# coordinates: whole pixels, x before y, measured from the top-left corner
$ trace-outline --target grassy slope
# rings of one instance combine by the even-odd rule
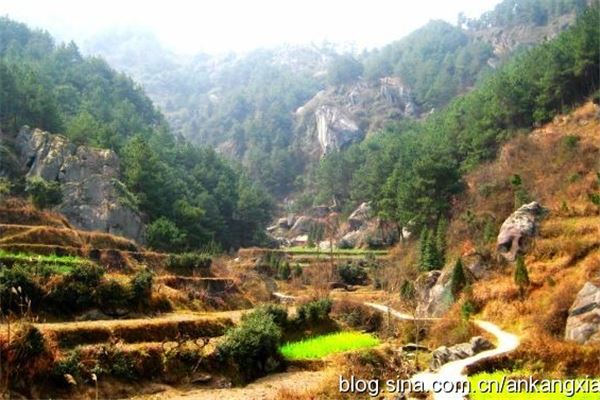
[[[493,254],[494,244],[480,244],[481,229],[464,217],[470,211],[477,221],[492,217],[497,227],[513,211],[514,195],[508,181],[513,174],[519,174],[531,199],[538,201],[551,211],[541,225],[540,235],[534,242],[525,259],[531,282],[526,298],[521,300],[513,280],[513,266],[492,258],[491,263],[494,272],[486,279],[476,282],[472,288],[472,299],[481,309],[478,317],[496,322],[524,337],[523,343],[514,358],[520,363],[545,376],[579,376],[600,374],[600,348],[596,346],[583,346],[563,341],[564,327],[569,308],[577,293],[586,281],[596,279],[600,270],[600,210],[589,201],[589,193],[599,191],[596,172],[600,170],[600,121],[596,118],[597,108],[589,102],[568,115],[557,117],[554,122],[523,136],[515,138],[507,143],[496,161],[479,169],[467,177],[468,191],[460,201],[450,230],[451,252],[453,257],[488,251]],[[578,139],[565,139],[570,136]]]

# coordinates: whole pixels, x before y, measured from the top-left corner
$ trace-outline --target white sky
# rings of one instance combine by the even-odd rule
[[[74,40],[78,43],[82,43],[91,36],[102,31],[126,27],[142,28],[153,31],[163,44],[180,53],[244,51],[259,47],[268,47],[283,43],[299,44],[326,40],[336,43],[354,42],[358,48],[380,46],[402,37],[432,19],[443,19],[455,24],[457,15],[461,10],[469,17],[479,16],[483,12],[491,9],[501,0],[415,0],[411,1],[391,0],[298,0],[294,1],[280,0],[170,0],[166,1],[114,0],[0,0],[0,15],[5,15],[34,27],[43,28],[62,40]]]

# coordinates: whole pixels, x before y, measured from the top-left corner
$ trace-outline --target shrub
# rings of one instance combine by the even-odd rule
[[[115,280],[110,280],[103,282],[97,287],[95,295],[98,307],[105,313],[109,315],[117,315],[122,309],[127,309],[132,297],[130,288],[122,284]]]
[[[62,201],[62,193],[58,182],[50,182],[38,177],[28,179],[25,189],[26,192],[29,196],[30,200],[35,207],[41,209],[48,208],[58,204]]]
[[[131,294],[132,302],[134,306],[141,307],[147,307],[151,298],[153,281],[153,272],[146,268],[139,272],[132,278],[131,283]]]
[[[291,275],[291,271],[289,263],[287,261],[280,264],[278,270],[278,278],[281,280],[287,280],[289,279]]]
[[[55,313],[70,314],[86,310],[94,306],[94,289],[84,283],[66,278],[61,278],[50,290],[47,299],[48,308]]]
[[[77,264],[68,275],[69,280],[79,282],[87,286],[94,287],[98,285],[103,277],[105,272],[102,268],[97,265],[93,264]]]
[[[53,363],[53,355],[43,335],[39,329],[29,324],[23,324],[17,332],[8,347],[8,351],[4,355],[3,361],[7,360],[11,368],[8,370],[10,383],[12,387],[16,387],[25,388],[36,380],[37,375],[43,376],[49,371]]]
[[[237,370],[237,375],[244,383],[276,370],[282,365],[282,358],[279,352],[279,348],[281,336],[281,330],[270,315],[263,313],[252,313],[242,321],[241,325],[228,331],[217,348],[217,352],[219,359],[233,367]]]
[[[331,300],[327,299],[320,299],[305,303],[298,306],[296,319],[297,323],[302,324],[317,324],[321,322],[327,321],[332,308],[332,304]]]
[[[578,136],[570,134],[565,136],[561,139],[563,147],[567,150],[574,150],[577,146],[580,140]]]
[[[337,267],[337,271],[339,275],[341,280],[345,283],[351,285],[361,285],[365,283],[367,279],[367,274],[364,268],[358,265],[348,262]]]
[[[149,246],[154,249],[165,251],[179,251],[183,250],[186,244],[187,238],[186,234],[177,227],[175,223],[166,218],[162,217],[148,225],[146,233],[146,239]]]
[[[29,308],[37,309],[40,304],[45,292],[28,269],[21,265],[13,265],[11,269],[5,268],[0,271],[0,294],[1,308],[3,312],[10,310],[14,312],[26,312]]]
[[[263,304],[258,307],[250,314],[245,315],[243,318],[244,319],[254,316],[254,314],[259,314],[269,316],[279,327],[284,328],[286,327],[288,320],[288,315],[287,311],[283,306],[274,304]]]
[[[516,261],[516,266],[514,274],[514,280],[519,288],[521,296],[523,296],[525,288],[529,285],[530,281],[529,280],[528,272],[524,262],[524,259],[522,255],[518,255]]]
[[[292,273],[293,276],[297,278],[301,277],[303,273],[303,270],[299,263],[296,263],[293,268]]]
[[[380,329],[383,321],[382,314],[375,310],[360,303],[341,300],[343,301],[337,301],[333,304],[332,313],[339,319],[351,327],[363,330],[367,332],[374,332]]]
[[[199,269],[206,269],[210,268],[212,261],[211,257],[205,254],[197,253],[189,252],[191,253],[174,254],[170,254],[167,261],[167,268],[175,271],[187,273],[193,273]]]

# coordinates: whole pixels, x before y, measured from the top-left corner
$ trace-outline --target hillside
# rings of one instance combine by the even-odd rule
[[[34,190],[48,199],[44,207],[56,206],[80,228],[116,233],[167,251],[219,247],[226,249],[247,245],[264,243],[264,228],[270,218],[270,199],[256,182],[252,182],[246,174],[208,148],[195,146],[171,133],[162,115],[140,87],[127,76],[111,69],[103,59],[82,56],[75,44],[56,44],[47,32],[33,30],[24,25],[2,16],[0,23],[0,171],[3,192],[29,197]]]
[[[130,74],[138,80],[165,114],[175,133],[183,135],[195,143],[208,144],[230,158],[238,160],[254,179],[261,182],[279,199],[306,190],[312,172],[324,154],[345,148],[402,119],[424,117],[431,111],[443,107],[455,96],[468,90],[482,77],[490,73],[513,53],[553,37],[570,25],[586,4],[575,1],[561,2],[560,8],[550,1],[520,2],[506,0],[479,20],[463,21],[459,27],[442,21],[433,21],[406,37],[381,48],[359,54],[341,54],[331,45],[291,46],[256,50],[243,55],[233,54],[215,57],[203,54],[192,57],[177,58],[147,33],[124,32],[101,36],[83,45],[87,53],[103,55],[115,68]],[[150,60],[142,55],[153,54]]]

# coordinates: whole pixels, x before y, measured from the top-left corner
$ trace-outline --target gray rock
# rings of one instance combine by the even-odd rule
[[[578,293],[574,302],[569,310],[569,315],[566,322],[565,335],[565,339],[582,344],[596,342],[600,342],[600,288],[588,281]]]
[[[27,177],[40,177],[46,180],[60,182],[63,200],[56,210],[63,213],[73,225],[80,229],[100,231],[123,236],[142,242],[144,229],[140,213],[127,202],[122,200],[123,195],[121,191],[124,186],[119,181],[119,160],[114,151],[83,146],[77,146],[69,142],[67,138],[38,130],[32,130],[25,126],[20,131],[16,139],[16,147],[19,159]]]
[[[538,232],[538,225],[540,220],[544,215],[546,211],[538,202],[532,202],[522,206],[505,220],[500,229],[500,232],[497,238],[497,250],[503,257],[509,261],[514,261],[517,255],[525,253],[532,238],[536,236]]]
[[[316,110],[315,115],[316,130],[318,142],[324,155],[333,151],[337,151],[346,146],[350,143],[362,139],[363,134],[356,122],[346,113],[337,107],[323,105]]]
[[[429,351],[429,349],[427,347],[413,343],[409,343],[403,346],[402,347],[402,351],[406,352],[425,351]]]
[[[441,346],[432,352],[432,357],[430,363],[430,368],[436,370],[445,364],[449,362],[467,358],[486,350],[492,349],[493,345],[485,338],[479,336],[471,338],[470,342],[458,344],[450,347]]]
[[[442,271],[433,271],[422,273],[417,279],[415,286],[417,291],[417,295],[420,301],[417,307],[417,311],[418,315],[437,317],[441,316],[449,309],[453,302],[453,298],[450,294],[450,274],[448,270]]]
[[[354,231],[363,228],[368,223],[371,213],[371,207],[369,203],[363,202],[357,209],[352,212],[348,219],[348,224],[350,229]]]

